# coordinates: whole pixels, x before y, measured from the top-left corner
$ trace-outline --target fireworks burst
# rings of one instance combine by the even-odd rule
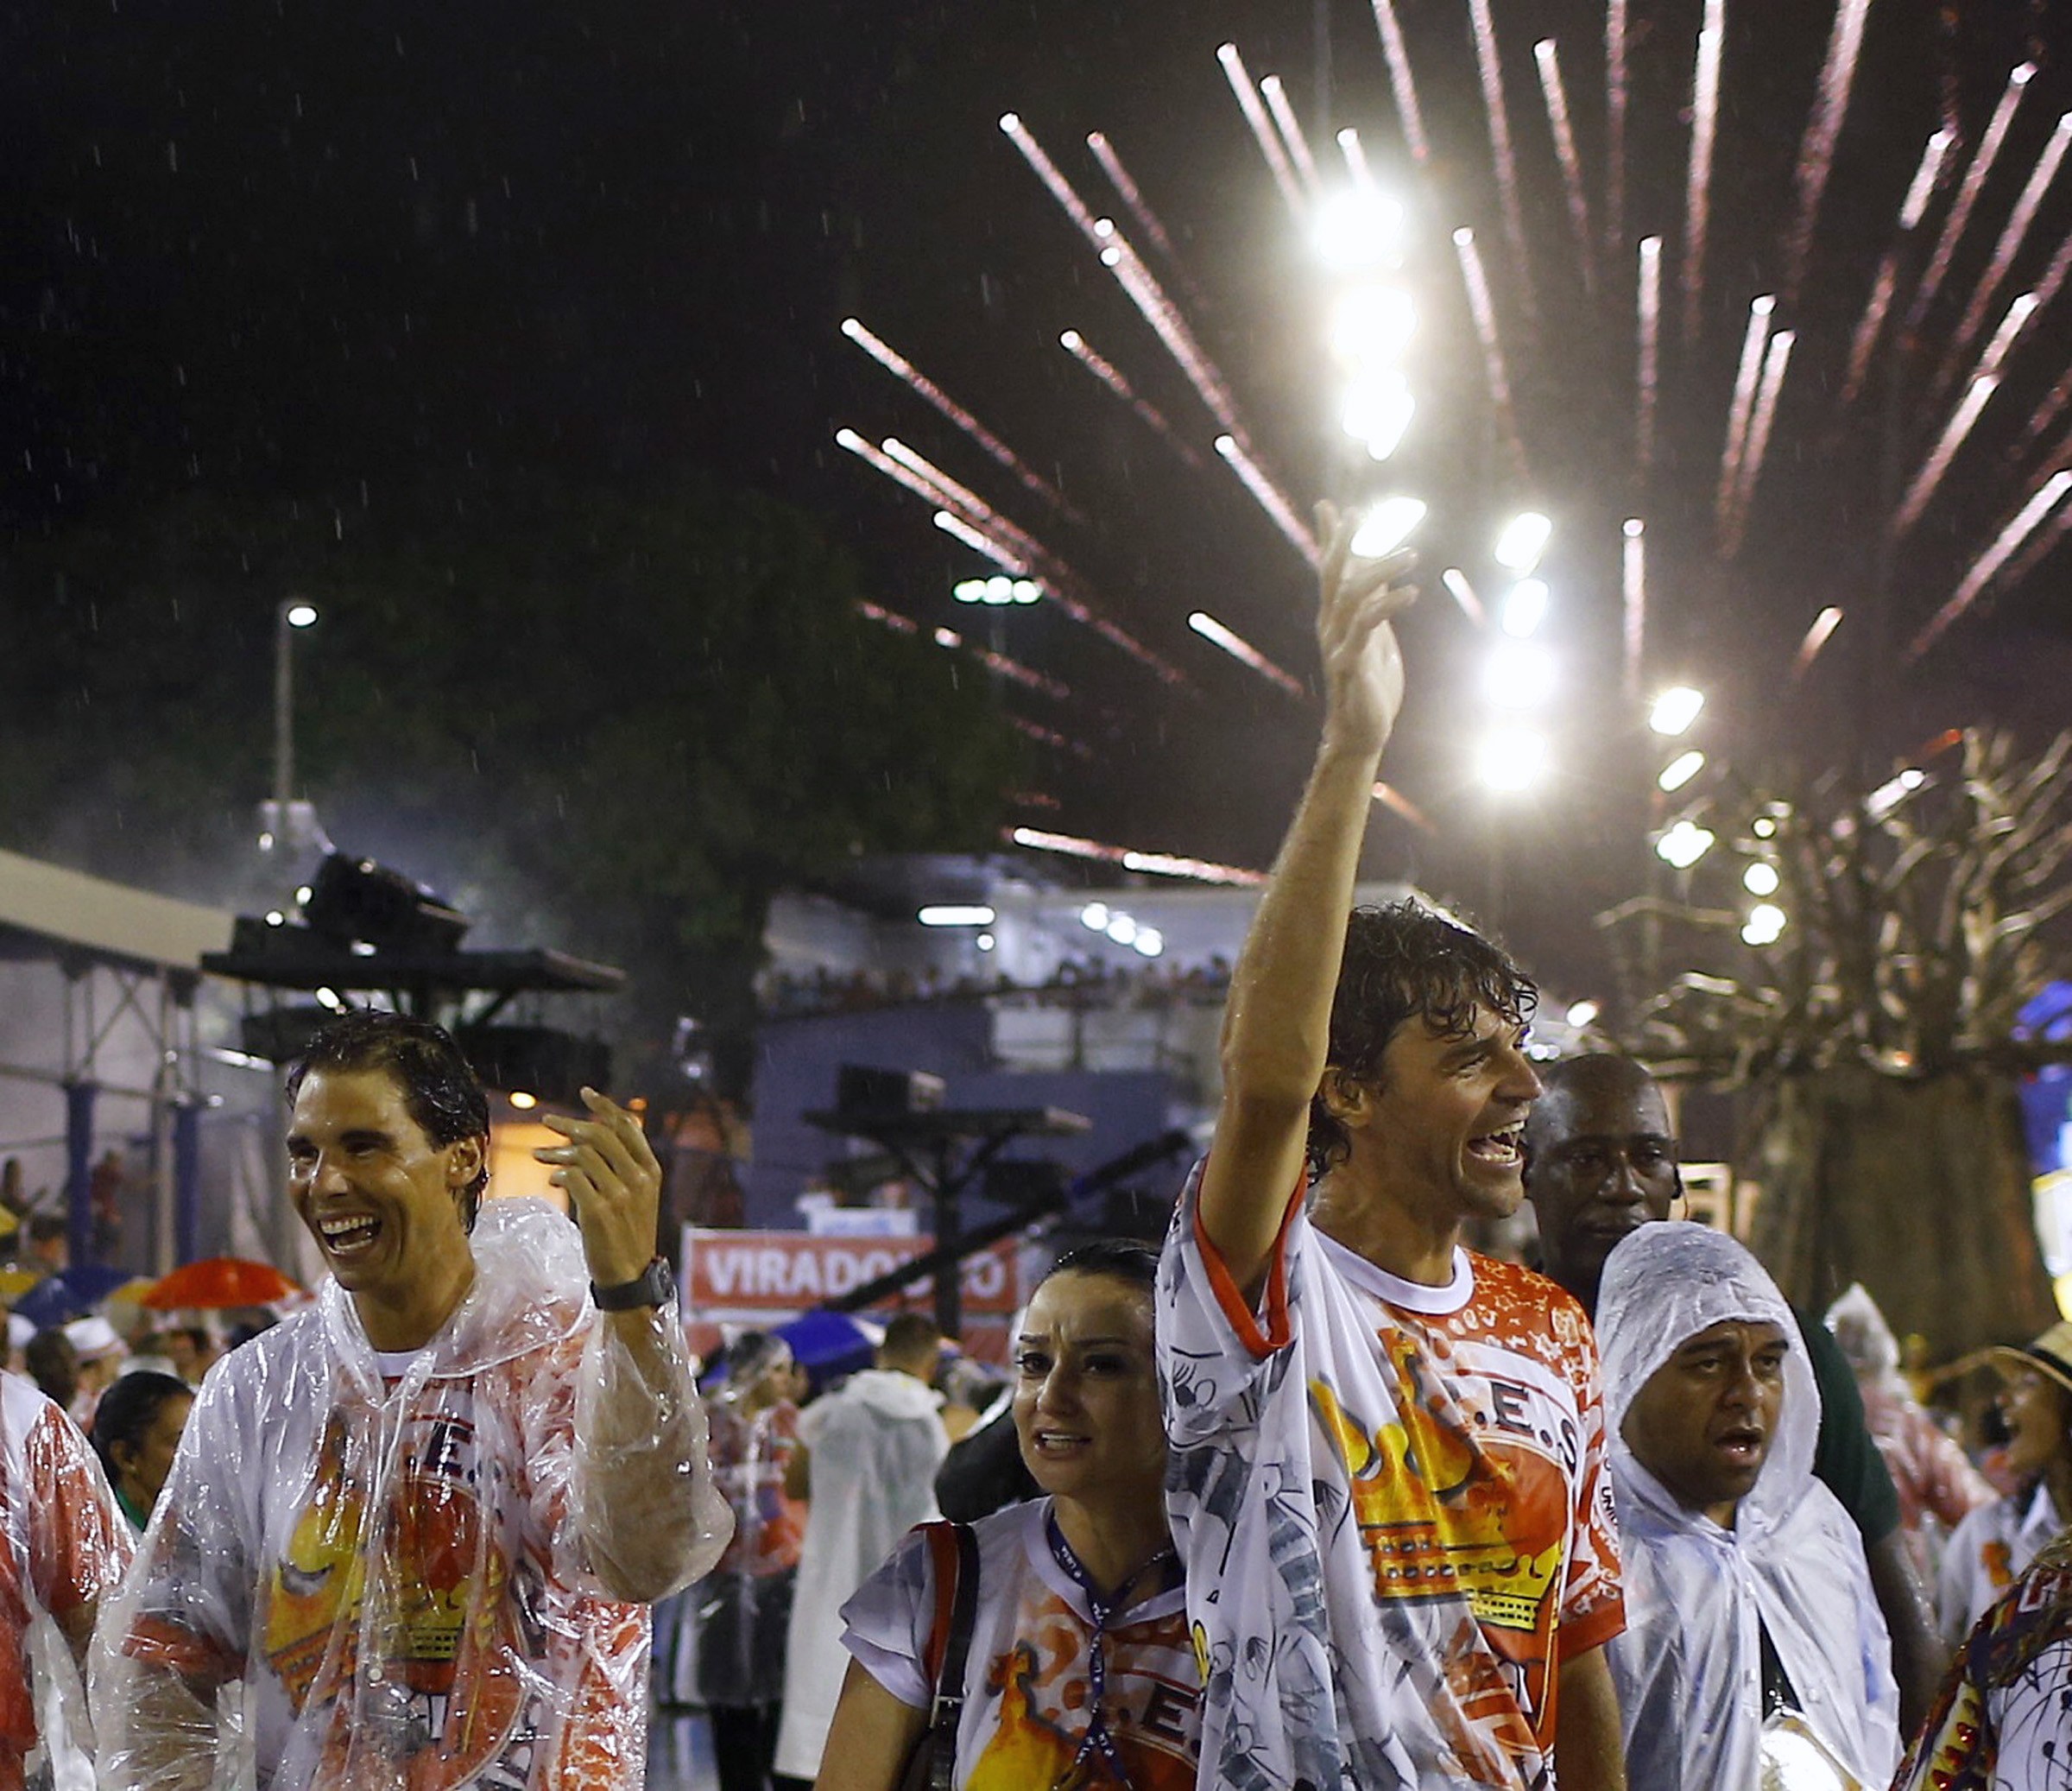
[[[1494,497],[1540,503],[1614,572],[1603,604],[1628,701],[1638,703],[1660,654],[1650,602],[1730,593],[1762,610],[1779,699],[1798,686],[1860,600],[1890,617],[1910,662],[1930,653],[1998,595],[2034,574],[2072,530],[2072,438],[2054,429],[2072,396],[2061,294],[2072,273],[2071,113],[2049,117],[2042,62],[2031,48],[1983,96],[1950,78],[1939,95],[1879,86],[1903,22],[1891,1],[1835,0],[1817,42],[1765,9],[1691,0],[1637,21],[1626,0],[1573,0],[1562,34],[1507,37],[1491,0],[1372,0],[1368,46],[1392,103],[1370,117],[1304,119],[1279,74],[1255,75],[1237,43],[1206,44],[1234,100],[1212,123],[1247,141],[1298,236],[1331,238],[1349,206],[1372,238],[1312,280],[1312,292],[1412,291],[1425,315],[1418,364],[1348,369],[1371,427],[1363,455],[1330,448],[1321,396],[1311,439],[1279,440],[1252,415],[1286,408],[1218,362],[1240,340],[1181,263],[1172,231],[1125,166],[1113,133],[1089,134],[1087,174],[1111,188],[1118,215],[1106,217],[1015,112],[999,127],[1081,239],[1080,273],[1112,281],[1145,332],[1095,351],[1069,315],[1052,321],[1052,337],[1121,407],[1228,511],[1251,508],[1311,566],[1319,548],[1292,492],[1308,484],[1373,495],[1385,460],[1393,485],[1456,478],[1478,436],[1495,445]],[[843,445],[936,509],[938,523],[1008,572],[1035,578],[1067,610],[1170,685],[1184,680],[1185,648],[1170,662],[1121,627],[1052,537],[1086,529],[1064,490],[853,320],[843,328],[1014,480],[1020,522],[917,452],[843,432]],[[1184,602],[1171,617],[1297,699],[1304,686],[1253,642]],[[1488,556],[1454,540],[1426,542],[1469,623],[1481,628],[1501,606],[1475,595]],[[1380,241],[1394,194],[1412,219],[1408,246]],[[1864,153],[1873,134],[1905,138],[1903,162]],[[1775,130],[1778,88],[1795,93],[1789,129]],[[1764,473],[1788,452],[1795,477]]]

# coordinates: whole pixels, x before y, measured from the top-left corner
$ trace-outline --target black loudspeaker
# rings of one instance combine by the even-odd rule
[[[457,949],[471,921],[433,892],[400,872],[372,861],[335,852],[325,858],[311,883],[309,898],[302,903],[303,916],[313,931],[342,946],[359,942],[395,951],[439,953]]]

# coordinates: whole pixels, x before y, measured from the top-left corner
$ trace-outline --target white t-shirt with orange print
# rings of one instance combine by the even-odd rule
[[[1045,1526],[1051,1502],[1039,1499],[1011,1506],[976,1522],[980,1596],[964,1676],[967,1696],[957,1743],[954,1782],[963,1791],[1081,1791],[1116,1782],[1099,1750],[1086,1749],[1093,1624],[1084,1592],[1052,1554]],[[1132,1791],[1191,1791],[1195,1783],[1200,1687],[1178,1585],[1139,1601],[1111,1622],[1102,1639],[1105,1688],[1102,1707]],[[932,1701],[933,1684],[927,1664],[938,1609],[931,1530],[948,1527],[926,1524],[910,1532],[894,1554],[843,1606],[844,1646],[882,1687],[904,1705],[924,1709]]]
[[[1551,1787],[1558,1668],[1608,1640],[1624,1627],[1595,1345],[1580,1305],[1550,1281],[1521,1268],[1459,1250],[1448,1286],[1412,1284],[1379,1269],[1311,1227],[1299,1195],[1291,1200],[1257,1311],[1250,1308],[1198,1226],[1198,1168],[1179,1205],[1160,1267],[1158,1345],[1170,1440],[1169,1508],[1188,1572],[1190,1623],[1205,1678],[1200,1785],[1230,1791]]]

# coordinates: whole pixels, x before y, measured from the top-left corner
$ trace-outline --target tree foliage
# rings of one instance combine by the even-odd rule
[[[19,847],[218,900],[251,858],[253,804],[270,789],[272,655],[277,602],[292,593],[316,603],[321,621],[296,643],[298,781],[340,845],[392,861],[482,913],[483,933],[617,959],[633,971],[640,1027],[692,1012],[727,1032],[744,1024],[768,896],[863,851],[984,849],[1017,758],[982,670],[862,617],[855,567],[799,512],[687,478],[639,496],[527,482],[376,514],[323,503],[260,507],[199,498],[13,550],[3,566],[18,688],[41,695],[16,709],[0,739],[0,826]]]

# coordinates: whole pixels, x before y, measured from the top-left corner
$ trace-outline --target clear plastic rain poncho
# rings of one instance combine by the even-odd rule
[[[91,1446],[62,1411],[22,1376],[0,1371],[0,1791],[18,1791],[31,1772],[61,1791],[89,1791],[95,1781],[88,1756],[85,1694],[61,1623],[82,1633],[99,1600],[114,1591],[131,1558],[131,1538]]]
[[[329,1281],[314,1305],[227,1357],[206,1377],[139,1558],[97,1634],[91,1681],[103,1785],[157,1791],[208,1787],[218,1750],[218,1691],[239,1680],[258,1784],[275,1790],[430,1791],[462,1785],[533,1791],[636,1791],[643,1778],[649,1611],[614,1589],[660,1596],[708,1570],[731,1529],[706,1463],[706,1426],[673,1313],[654,1315],[662,1371],[651,1374],[594,1310],[578,1229],[544,1202],[485,1202],[472,1237],[477,1279],[458,1310],[426,1348],[405,1357],[376,1356],[346,1292]]]
[[[1620,1528],[1627,1630],[1608,1646],[1627,1739],[1628,1782],[1652,1791],[1752,1791],[1766,1784],[1759,1618],[1800,1702],[1805,1724],[1864,1787],[1886,1785],[1898,1761],[1898,1701],[1886,1630],[1873,1595],[1857,1530],[1839,1502],[1812,1477],[1821,1402],[1795,1319],[1772,1280],[1745,1247],[1711,1228],[1679,1221],[1641,1225],[1612,1252],[1603,1273],[1596,1323],[1602,1357],[1613,1480]],[[1784,1399],[1769,1452],[1752,1492],[1740,1503],[1732,1532],[1680,1504],[1635,1458],[1621,1433],[1626,1414],[1645,1384],[1691,1336],[1728,1320],[1763,1320],[1779,1326],[1788,1341]]]

